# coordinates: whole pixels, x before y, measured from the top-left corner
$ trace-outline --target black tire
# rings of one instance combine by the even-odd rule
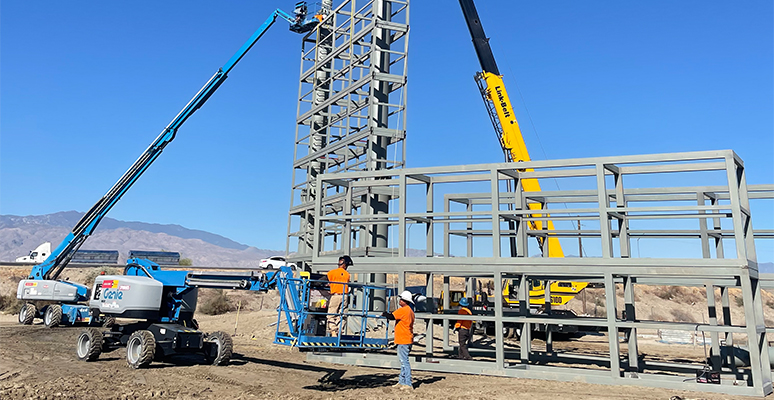
[[[496,331],[495,327],[493,323],[489,324],[487,324],[485,328],[485,335],[488,336],[494,336],[496,335]]]
[[[156,344],[153,333],[147,330],[140,330],[131,334],[127,343],[127,362],[129,366],[135,369],[147,367],[154,360]]]
[[[486,335],[486,327],[484,323],[479,321],[475,321],[472,327],[472,334],[477,334]]]
[[[33,322],[37,311],[35,305],[29,303],[25,303],[21,308],[19,312],[19,323],[25,325],[31,325]]]
[[[51,328],[58,327],[61,323],[63,314],[61,305],[57,304],[50,304],[46,309],[44,316],[44,323],[46,327]]]
[[[97,328],[87,328],[80,334],[77,341],[76,352],[78,359],[82,361],[92,361],[97,360],[101,353],[104,340],[102,332]]]
[[[208,353],[207,360],[211,365],[220,366],[227,365],[232,357],[233,351],[233,342],[231,336],[225,332],[217,331],[206,336],[206,341],[217,347],[216,357],[211,357]]]
[[[269,269],[273,269],[273,265],[272,264],[268,264],[266,268]]]
[[[104,316],[102,320],[102,322],[101,326],[104,328],[111,328],[114,324],[115,326],[116,321],[115,317],[108,316]]]

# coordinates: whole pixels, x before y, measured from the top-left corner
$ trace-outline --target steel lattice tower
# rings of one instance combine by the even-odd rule
[[[405,162],[405,140],[406,68],[408,44],[408,1],[372,0],[347,0],[330,11],[322,23],[303,39],[296,125],[291,204],[289,214],[287,252],[296,254],[291,259],[298,263],[310,263],[316,239],[328,243],[342,243],[341,230],[316,230],[315,202],[336,194],[337,187],[330,185],[317,186],[317,176],[324,173],[376,171],[403,167]],[[346,241],[350,245],[333,252],[377,255],[389,247],[388,231],[385,225],[356,230]],[[354,200],[362,214],[385,213],[392,195],[379,193],[366,193]],[[323,214],[334,215],[341,211],[330,207]],[[331,0],[323,1],[323,9],[331,9]],[[382,281],[378,276],[373,280]]]

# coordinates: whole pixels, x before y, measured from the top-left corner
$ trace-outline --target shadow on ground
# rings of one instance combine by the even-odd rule
[[[351,389],[376,388],[393,386],[398,383],[399,374],[389,373],[385,373],[361,375],[350,377],[343,377],[344,370],[326,374],[326,375],[318,380],[318,384],[303,387],[304,389],[328,392]],[[427,377],[423,378],[413,379],[414,387],[417,388],[424,384],[429,384],[446,378],[443,377]]]
[[[234,354],[230,364],[240,365],[247,363],[257,363],[285,369],[293,369],[314,372],[321,372],[325,375],[318,380],[318,384],[303,387],[303,389],[330,392],[349,389],[389,387],[397,383],[399,374],[395,373],[386,373],[370,374],[347,377],[343,377],[348,370],[342,369],[331,368],[308,364],[295,363],[275,360],[261,359],[240,354]],[[446,378],[440,377],[432,377],[414,378],[414,387],[417,388],[424,384],[430,384]]]

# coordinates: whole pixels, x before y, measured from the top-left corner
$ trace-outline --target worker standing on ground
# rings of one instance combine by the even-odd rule
[[[389,320],[396,320],[394,332],[394,342],[397,346],[399,360],[401,367],[399,378],[399,382],[394,386],[404,389],[413,389],[413,385],[411,375],[411,368],[409,360],[409,355],[413,342],[413,330],[415,318],[414,312],[410,305],[414,304],[411,292],[407,291],[403,291],[399,297],[399,303],[400,307],[392,313],[384,312],[383,316]]]
[[[458,320],[454,327],[454,332],[458,334],[458,340],[459,344],[458,357],[465,360],[469,360],[472,359],[468,351],[468,347],[472,337],[472,325],[473,321],[469,320]],[[469,298],[465,297],[459,300],[460,309],[458,311],[458,315],[472,315],[471,310],[467,307],[470,305]]]
[[[345,284],[350,282],[350,275],[346,268],[354,264],[352,260],[347,254],[338,258],[338,268],[332,270],[327,273],[327,277],[329,282],[331,297],[328,303],[327,330],[331,336],[338,336],[339,330],[339,325],[341,325],[341,331],[344,332],[346,328],[346,318],[341,316],[346,310],[347,307],[346,296],[348,292],[348,285]]]

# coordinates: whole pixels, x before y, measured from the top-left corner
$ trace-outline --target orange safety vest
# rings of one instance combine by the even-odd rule
[[[457,329],[461,328],[470,330],[472,326],[473,321],[469,320],[458,320],[455,325],[455,329]],[[472,313],[468,308],[464,307],[463,307],[458,310],[458,315],[472,315]]]
[[[394,333],[395,338],[394,343],[397,344],[413,344],[413,327],[415,319],[414,313],[410,306],[406,305],[393,312],[396,322]]]
[[[327,273],[328,280],[330,282],[330,293],[335,294],[343,294],[348,290],[347,285],[335,283],[332,283],[333,282],[348,283],[350,279],[350,274],[343,268],[339,267]]]

